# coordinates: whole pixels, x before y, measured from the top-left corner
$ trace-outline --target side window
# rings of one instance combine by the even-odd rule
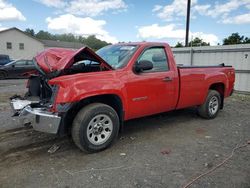
[[[6,45],[7,50],[8,49],[12,49],[12,43],[11,42],[7,42]]]
[[[24,50],[24,43],[19,43],[19,48],[20,50]]]
[[[25,63],[29,66],[34,66],[34,62],[31,60],[29,60]]]
[[[165,51],[166,50],[162,47],[156,47],[154,48],[150,48],[144,51],[142,55],[139,57],[138,62],[142,60],[146,60],[151,61],[153,65],[153,69],[145,71],[142,72],[162,72],[167,71],[169,70],[167,57]]]
[[[22,67],[26,66],[26,61],[25,60],[21,60],[16,62],[15,63],[15,67]]]

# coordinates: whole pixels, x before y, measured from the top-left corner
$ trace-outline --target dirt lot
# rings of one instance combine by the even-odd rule
[[[215,120],[203,120],[196,115],[195,109],[186,109],[131,121],[125,123],[125,129],[118,141],[109,149],[95,154],[86,154],[79,151],[68,137],[64,138],[58,138],[52,135],[36,132],[31,129],[20,127],[11,116],[10,109],[8,105],[8,97],[16,93],[25,93],[25,80],[1,80],[0,85],[0,118],[1,122],[0,131],[0,187],[160,187],[169,188],[181,187],[198,175],[211,169],[231,154],[233,148],[238,144],[243,144],[250,139],[250,97],[236,95],[226,100],[224,109]],[[246,147],[239,149],[227,163],[212,173],[195,182],[191,187],[250,188],[250,144]],[[48,149],[55,144],[60,147],[55,153],[48,153]]]

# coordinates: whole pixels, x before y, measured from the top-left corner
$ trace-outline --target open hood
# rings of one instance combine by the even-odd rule
[[[87,47],[82,48],[78,50],[74,50],[61,48],[53,48],[47,49],[42,52],[36,56],[34,58],[38,66],[46,73],[51,73],[57,71],[61,71],[68,68],[72,66],[75,62],[83,60],[90,60],[94,61],[99,62],[101,66],[106,68],[110,70],[112,69],[112,67],[104,61],[101,57],[97,55],[94,51]]]

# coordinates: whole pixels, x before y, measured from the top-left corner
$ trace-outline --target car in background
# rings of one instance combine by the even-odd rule
[[[7,63],[11,62],[11,61],[8,55],[0,54],[0,66],[3,65],[7,64]]]
[[[33,60],[29,60],[19,59],[21,60],[16,60],[8,63],[2,66],[0,66],[0,79],[11,78],[28,78],[30,75],[31,74],[36,72],[35,64],[34,64]]]

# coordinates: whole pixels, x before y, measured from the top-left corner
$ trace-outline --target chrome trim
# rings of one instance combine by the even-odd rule
[[[13,110],[16,111],[22,110],[25,106],[30,105],[32,103],[37,103],[37,101],[33,102],[28,100],[14,99],[12,99],[10,103]]]
[[[19,100],[14,99],[12,100],[11,101],[11,105],[15,113],[19,114],[16,116],[20,124],[24,125],[28,123],[30,123],[34,130],[49,133],[55,134],[58,132],[61,120],[61,118],[58,114],[51,112],[44,108],[33,108],[29,105],[33,102],[29,100],[30,104],[26,105],[23,109],[20,109],[18,105],[23,106],[19,104],[25,104],[29,103],[27,101],[18,99]]]
[[[31,108],[29,105],[27,106],[21,111],[20,115],[24,112],[22,111],[27,111],[29,113],[36,115],[48,117],[53,117],[51,118],[55,117],[59,117],[58,116],[50,112],[43,110],[45,109],[39,108]]]

